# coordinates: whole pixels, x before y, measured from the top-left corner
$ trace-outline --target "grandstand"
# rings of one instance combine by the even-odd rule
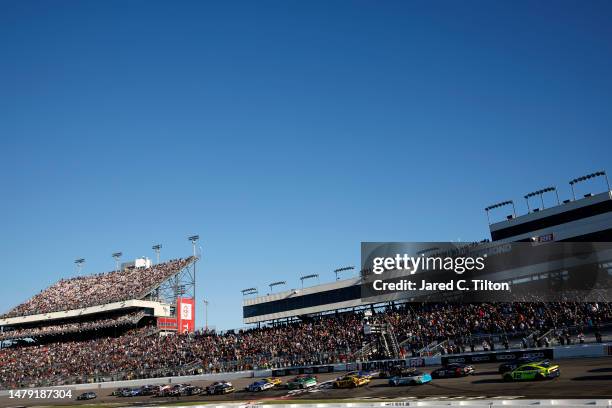
[[[569,181],[573,199],[559,201],[556,187],[550,187],[526,194],[528,213],[517,217],[514,201],[505,201],[485,208],[489,222],[491,211],[512,206],[512,213],[504,220],[488,224],[491,238],[469,245],[470,251],[491,252],[507,243],[518,242],[542,243],[547,242],[612,242],[612,192],[605,172],[597,172]],[[260,324],[299,321],[330,313],[372,311],[394,305],[391,296],[384,301],[381,295],[370,300],[364,297],[362,289],[370,272],[366,269],[362,269],[359,277],[352,278],[311,287],[289,290],[243,300],[243,322]],[[523,268],[510,268],[506,271],[499,272],[496,276],[504,276],[504,280],[514,284],[535,285],[533,277],[537,277],[539,286],[550,279],[584,279],[584,270],[542,270],[528,266]],[[378,336],[371,336],[373,345],[364,344],[361,355],[378,348],[386,357],[397,357],[408,338],[394,332],[394,326],[382,320],[373,325],[365,320],[364,325]],[[531,341],[544,338],[545,326],[533,330],[512,330],[497,333],[496,337],[487,336],[488,341],[507,342],[509,338],[527,338]],[[600,177],[605,178],[607,190],[597,194],[585,193],[582,198],[576,198],[576,184],[591,180]],[[545,207],[544,194],[555,193],[556,203],[548,208]],[[427,348],[440,350],[446,340],[442,338],[429,344]],[[532,208],[529,201],[538,197],[541,205]],[[607,262],[607,275],[612,277],[612,262]],[[551,331],[554,325],[546,329]]]
[[[0,317],[0,340],[37,339],[49,336],[83,335],[89,332],[110,329],[137,327],[143,321],[157,325],[157,320],[164,321],[175,316],[176,302],[183,298],[173,294],[169,297],[166,288],[171,287],[179,287],[178,283],[183,280],[182,275],[189,274],[196,261],[195,256],[183,259],[173,260],[153,266],[143,267],[127,264],[121,270],[87,276],[79,276],[68,279],[62,279],[16,307]],[[176,324],[169,329],[179,330]],[[169,328],[164,324],[164,331]],[[183,290],[185,285],[180,285]]]
[[[583,198],[565,201],[549,208],[540,207],[532,209],[528,214],[517,217],[514,211],[506,220],[489,224],[491,239],[472,244],[475,250],[488,251],[508,242],[612,242],[612,192],[609,188],[604,192],[597,194],[585,194]],[[301,289],[294,289],[252,298],[246,298],[243,302],[243,322],[248,323],[261,323],[286,319],[292,319],[345,309],[352,309],[364,306],[360,285],[364,282],[362,278],[368,271],[361,270],[361,277],[348,279]],[[487,214],[494,209],[514,205],[512,200],[486,207]],[[537,192],[543,194],[548,191]]]
[[[0,389],[82,383],[203,373],[324,364],[381,358],[427,355],[434,353],[458,353],[496,347],[520,347],[567,343],[583,336],[599,342],[612,321],[612,304],[607,302],[507,303],[476,303],[472,304],[397,302],[367,303],[361,302],[359,286],[362,276],[246,299],[243,303],[244,322],[257,324],[248,330],[232,330],[221,333],[210,330],[197,330],[187,335],[159,335],[168,332],[183,332],[183,304],[189,305],[189,289],[193,290],[196,256],[140,268],[129,263],[119,271],[61,280],[0,317],[1,339],[5,346],[0,352]],[[487,247],[528,238],[532,241],[597,239],[601,241],[612,241],[612,190],[604,193],[591,195],[546,209],[541,208],[521,217],[510,216],[506,221],[490,224],[492,242],[482,242]],[[495,234],[505,230],[503,239]],[[565,221],[556,224],[550,220]]]

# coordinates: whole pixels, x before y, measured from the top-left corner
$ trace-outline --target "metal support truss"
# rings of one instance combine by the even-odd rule
[[[199,258],[195,257],[193,261],[188,264],[175,274],[164,281],[156,288],[149,295],[151,299],[172,305],[175,312],[176,310],[178,298],[192,298],[195,302],[196,294],[196,265]]]

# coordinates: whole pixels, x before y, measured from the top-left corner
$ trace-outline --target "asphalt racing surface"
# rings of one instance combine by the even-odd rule
[[[72,390],[72,400],[11,399],[7,397],[0,397],[0,407],[117,403],[123,406],[144,404],[149,405],[199,401],[207,402],[218,401],[230,401],[303,400],[308,399],[321,400],[356,399],[437,398],[493,398],[516,399],[520,398],[541,399],[600,398],[612,398],[612,357],[564,360],[560,362],[561,376],[557,379],[533,382],[505,382],[497,372],[499,364],[485,364],[475,365],[475,373],[467,377],[442,379],[436,379],[425,385],[392,387],[387,385],[387,380],[374,378],[369,385],[355,389],[332,389],[330,383],[324,383],[344,373],[337,373],[318,375],[319,384],[316,388],[305,391],[289,391],[285,389],[273,389],[258,393],[248,392],[243,389],[255,379],[247,378],[231,380],[237,392],[222,396],[163,397],[115,397],[110,395],[113,389],[104,389],[90,388],[99,395],[94,401],[75,401],[77,395],[90,390]],[[196,381],[191,383],[203,387],[209,385],[210,381],[204,382]],[[430,371],[436,367],[426,367],[424,371]],[[292,377],[283,377],[283,383]]]

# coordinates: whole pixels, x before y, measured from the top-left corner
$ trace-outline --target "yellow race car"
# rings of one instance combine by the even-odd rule
[[[512,371],[504,373],[501,377],[506,381],[528,381],[550,379],[555,378],[560,376],[560,371],[559,366],[552,363],[548,360],[544,360],[539,362],[534,362],[522,365]]]
[[[369,377],[351,374],[350,374],[342,377],[337,378],[333,383],[333,388],[354,388],[366,385],[371,381]]]
[[[263,380],[268,382],[274,385],[275,386],[281,385],[282,384],[282,380],[280,378],[272,377],[267,377],[269,378],[264,378]]]

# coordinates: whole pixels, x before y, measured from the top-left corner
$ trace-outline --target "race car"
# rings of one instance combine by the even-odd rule
[[[117,396],[124,397],[129,397],[138,396],[139,394],[136,390],[138,389],[125,388],[121,389],[121,390]]]
[[[173,390],[173,386],[171,385],[163,385],[165,386],[160,386],[157,392],[157,396],[160,397],[170,396],[169,395],[172,390]]]
[[[235,390],[232,384],[230,383],[224,383],[217,385],[213,390],[213,395],[221,395],[226,394],[233,393]]]
[[[431,372],[432,378],[438,378],[459,377],[466,376],[474,373],[474,368],[470,365],[463,364],[459,363],[452,363],[437,369]]]
[[[247,387],[246,388],[247,391],[254,392],[260,392],[274,387],[274,384],[264,379],[265,380],[262,380],[256,381],[252,383]]]
[[[558,365],[553,365],[549,360],[543,360],[545,361],[534,362],[522,365],[510,372],[503,373],[502,378],[506,381],[519,381],[540,380],[556,378],[560,376],[560,370]]]
[[[406,373],[410,371],[411,369],[404,366],[398,365],[396,365],[389,368],[380,370],[378,374],[378,378],[384,379],[402,375],[402,373]]]
[[[177,384],[170,386],[170,388],[165,389],[164,396],[172,396],[177,397],[182,395],[182,391],[185,387],[190,386],[187,384]]]
[[[502,374],[512,371],[522,365],[534,362],[542,361],[543,360],[531,357],[522,357],[506,362],[500,365],[498,369],[499,373]]]
[[[97,398],[97,396],[95,392],[87,392],[80,394],[77,398],[77,400],[89,400]]]
[[[157,388],[156,386],[150,385],[145,385],[140,388],[140,395],[145,396],[155,395]]]
[[[207,387],[206,388],[206,394],[213,395],[225,394],[229,393],[234,392],[234,388],[231,382],[225,381],[217,381]]]
[[[409,375],[405,376],[396,376],[389,379],[389,385],[395,386],[404,385],[413,385],[424,384],[432,381],[432,376],[428,373],[423,372],[414,370]]]
[[[356,375],[362,377],[364,377],[370,379],[373,377],[373,373],[369,371],[353,371],[349,372],[345,375]]]
[[[189,396],[196,395],[200,394],[203,390],[200,387],[188,384],[187,384],[179,390],[179,395],[182,396]]]
[[[269,382],[273,384],[274,386],[278,386],[282,384],[282,380],[280,378],[272,377],[267,377],[269,378],[264,378],[264,380]]]
[[[367,385],[371,381],[369,377],[357,374],[348,374],[344,376],[337,378],[333,383],[333,388],[355,388],[361,386]]]
[[[129,388],[121,387],[123,388],[118,388],[110,394],[112,395],[110,396],[123,396],[124,392],[129,392],[130,389]]]
[[[317,385],[316,377],[312,376],[297,376],[292,380],[287,383],[287,389],[304,389],[313,387]]]

